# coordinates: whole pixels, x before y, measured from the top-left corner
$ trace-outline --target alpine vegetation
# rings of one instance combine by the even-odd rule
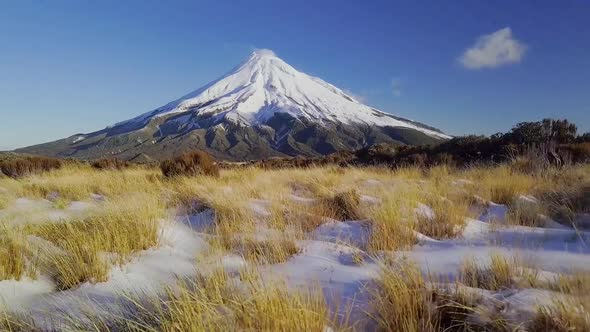
[[[462,168],[445,165],[430,167],[398,167],[310,166],[273,169],[237,164],[205,172],[218,163],[204,154],[182,157],[165,167],[131,164],[121,168],[70,162],[57,169],[16,178],[0,177],[0,219],[0,298],[3,304],[0,326],[7,331],[100,330],[194,331],[251,330],[398,330],[419,331],[468,330],[585,330],[588,326],[589,275],[590,206],[586,197],[590,174],[587,163],[548,168],[541,172],[522,172],[517,161],[496,165],[485,165]]]

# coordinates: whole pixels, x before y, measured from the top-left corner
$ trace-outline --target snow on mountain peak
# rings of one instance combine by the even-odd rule
[[[277,55],[272,50],[268,49],[255,49],[252,54],[253,55],[257,55],[261,57],[277,57]]]
[[[405,127],[418,130],[435,137],[448,138],[448,136],[412,122],[397,118],[360,103],[336,87],[319,79],[298,71],[278,57],[273,51],[266,49],[256,49],[246,61],[219,79],[162,107],[131,120],[134,124],[139,121],[146,123],[156,117],[187,112],[201,118],[210,118],[215,122],[230,121],[246,125],[261,125],[278,113],[286,113],[296,118],[304,119],[321,124],[338,122],[348,124],[362,124],[380,126]],[[180,117],[184,120],[190,117]]]

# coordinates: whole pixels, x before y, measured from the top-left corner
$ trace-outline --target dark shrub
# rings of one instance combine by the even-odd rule
[[[356,157],[360,163],[365,164],[390,164],[394,161],[396,153],[396,146],[392,144],[383,143],[364,148],[356,151]]]
[[[590,132],[577,136],[576,141],[578,143],[590,142]]]
[[[52,158],[40,157],[18,157],[13,159],[0,160],[0,173],[13,178],[18,178],[34,174],[37,174],[55,169],[61,168],[63,164],[61,160]]]
[[[569,144],[559,148],[561,149],[559,150],[566,151],[571,154],[572,162],[586,162],[590,161],[590,142],[585,142],[583,143],[579,143]]]
[[[195,151],[197,152],[186,153],[173,159],[164,161],[159,165],[164,176],[168,177],[181,176],[195,176],[200,175],[219,176],[219,169],[214,159],[208,154],[202,151]]]
[[[433,162],[436,165],[443,165],[451,167],[457,166],[452,155],[448,153],[441,153],[436,155],[435,156]]]
[[[116,158],[111,158],[113,159],[102,159],[94,161],[91,164],[92,167],[97,169],[114,170],[119,170],[127,168],[131,165],[128,161],[121,160]]]

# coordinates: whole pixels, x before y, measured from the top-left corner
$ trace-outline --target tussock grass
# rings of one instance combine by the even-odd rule
[[[531,323],[531,331],[590,331],[590,273],[577,272],[569,275],[561,275],[555,280],[545,286],[550,289],[567,295],[564,297],[559,297],[551,303],[539,306],[536,314]]]
[[[500,319],[496,319],[480,322],[471,319],[477,314],[476,305],[480,299],[472,294],[465,293],[459,286],[449,286],[442,289],[435,289],[430,286],[416,267],[405,262],[398,262],[391,266],[382,265],[375,287],[370,292],[370,310],[368,314],[375,324],[377,331],[414,331],[418,332],[453,331],[499,331],[504,322]]]
[[[501,255],[494,254],[490,258],[490,262],[489,266],[481,266],[472,258],[467,258],[463,263],[460,273],[460,278],[461,282],[470,287],[492,290],[499,290],[512,287],[514,283],[514,279],[516,272],[514,265]]]
[[[224,239],[223,242],[225,249],[241,255],[247,260],[259,264],[271,264],[282,263],[286,261],[294,255],[298,254],[300,250],[295,242],[290,238],[285,235],[280,236],[276,235],[262,239],[258,239],[248,236],[235,237],[231,239]]]
[[[12,201],[10,198],[5,195],[0,194],[0,210],[7,208]]]
[[[8,332],[42,332],[41,328],[40,328],[28,317],[22,314],[9,313],[0,309],[0,330]]]
[[[481,265],[472,258],[467,258],[463,263],[460,271],[459,280],[464,284],[471,287],[497,291],[509,288],[547,288],[547,283],[539,279],[539,270],[533,266],[529,266],[523,261],[516,257],[507,258],[498,254],[491,254],[489,264]]]
[[[465,218],[470,214],[467,202],[463,200],[459,201],[452,201],[438,197],[433,197],[433,195],[429,195],[426,201],[426,205],[430,207],[434,213],[434,218],[421,214],[417,214],[415,230],[427,236],[437,239],[455,238],[461,233],[465,225]]]
[[[493,202],[503,204],[511,204],[517,196],[533,192],[536,184],[536,180],[533,176],[516,171],[507,166],[501,166],[493,167],[471,168],[462,175],[466,178],[471,180],[476,183],[478,195]]]
[[[551,304],[539,307],[535,316],[530,324],[530,331],[550,331],[559,332],[582,331],[590,331],[590,297],[586,296],[565,301],[558,300]]]
[[[61,198],[69,200],[85,200],[91,197],[92,194],[100,194],[110,198],[137,192],[159,194],[162,190],[162,182],[158,177],[156,171],[137,167],[123,171],[113,170],[104,170],[99,172],[88,166],[82,165],[68,165],[67,167],[39,176],[35,176],[23,179],[19,183],[19,190],[20,194],[26,197],[41,198],[45,198],[52,194],[57,193]]]
[[[356,190],[349,190],[351,191],[341,192],[329,197],[323,198],[318,204],[323,205],[322,211],[326,214],[323,216],[338,220],[355,220],[362,219],[362,215],[360,211],[360,196]]]
[[[561,292],[566,294],[579,295],[590,295],[590,273],[577,272],[570,275],[560,275],[555,281],[550,283],[549,286],[550,289]]]
[[[37,274],[37,267],[35,263],[32,259],[33,254],[33,250],[29,245],[24,235],[17,230],[10,229],[4,225],[0,225],[0,280],[8,280],[10,279],[19,280],[26,276],[31,278],[35,278]]]
[[[380,331],[435,331],[438,327],[435,320],[435,312],[430,300],[426,285],[421,273],[418,269],[410,265],[399,265],[392,267],[382,267],[379,278],[377,280],[375,289],[371,291],[370,314]]]
[[[498,313],[479,306],[483,299],[479,293],[470,291],[460,284],[442,284],[433,279],[426,280],[418,268],[404,261],[398,261],[390,265],[382,265],[375,287],[370,291],[369,298],[370,310],[368,314],[375,324],[376,331],[404,331],[427,332],[450,331],[517,331],[518,327],[512,326]]]
[[[14,201],[14,197],[11,197],[11,196],[4,193],[0,192],[0,210],[6,209]]]
[[[567,208],[571,216],[587,208],[584,188],[590,169],[581,167],[564,168],[561,173],[548,169],[541,173],[525,174],[507,166],[459,170],[442,166],[429,169],[409,168],[396,169],[317,167],[306,169],[262,170],[250,167],[220,171],[218,177],[163,177],[158,170],[136,167],[116,171],[107,169],[99,171],[83,165],[68,165],[58,170],[15,180],[7,178],[0,179],[0,187],[8,188],[7,205],[15,197],[28,196],[44,198],[55,195],[64,201],[53,203],[58,207],[70,201],[88,199],[93,193],[105,195],[104,210],[70,222],[25,226],[22,235],[0,238],[0,273],[10,278],[26,275],[31,262],[23,235],[32,234],[48,241],[55,246],[41,255],[40,267],[49,272],[61,290],[70,289],[84,282],[105,281],[112,264],[124,264],[137,252],[158,245],[161,218],[166,207],[185,207],[185,213],[194,213],[210,207],[214,212],[214,225],[207,236],[213,250],[241,255],[254,266],[284,262],[299,252],[296,242],[330,218],[339,220],[368,219],[369,240],[365,249],[373,253],[408,249],[417,242],[416,231],[438,239],[457,237],[476,195],[509,205],[513,218],[526,225],[537,225],[536,213],[514,204],[515,198],[523,194],[529,194]],[[231,277],[221,271],[182,284],[148,303],[132,301],[137,317],[111,317],[97,324],[107,330],[157,331],[294,330],[325,330],[327,326],[336,327],[327,310],[320,291],[288,290],[284,284],[263,282],[251,276]],[[371,317],[380,330],[436,331],[441,330],[501,330],[503,322],[499,319],[489,326],[480,327],[469,321],[475,313],[474,300],[460,291],[432,289],[417,269],[403,266],[384,267],[371,296]],[[498,255],[493,255],[489,266],[482,267],[471,261],[465,261],[460,278],[466,285],[494,290],[517,287],[543,287],[569,294],[587,293],[585,277],[563,278],[549,285],[540,284],[534,270],[521,269],[517,263]],[[433,209],[435,218],[427,220],[416,217],[414,209],[420,201]],[[381,202],[372,205],[360,203],[360,194],[378,197]],[[451,184],[457,178],[468,179],[474,183]],[[352,259],[360,265],[364,256],[360,254]],[[81,330],[89,329],[80,321]],[[292,194],[309,199],[292,198]]]
[[[383,198],[382,204],[374,208],[369,212],[372,229],[367,248],[371,251],[385,251],[402,249],[406,249],[417,243],[417,239],[412,227],[413,225],[407,220],[405,208],[405,199],[409,196],[392,193]]]
[[[70,202],[67,200],[62,198],[58,198],[53,201],[53,207],[57,209],[62,209],[62,210],[67,208]]]
[[[145,195],[135,195],[106,205],[103,211],[92,215],[82,220],[59,223],[50,223],[26,226],[26,232],[38,236],[51,242],[61,249],[48,253],[44,260],[59,289],[69,289],[85,281],[97,282],[106,281],[110,261],[120,264],[124,263],[131,254],[157,245],[159,236],[159,220],[163,214],[163,207],[158,199]],[[116,255],[107,260],[106,253]]]
[[[508,224],[515,225],[533,227],[541,227],[545,224],[542,216],[546,213],[545,209],[540,202],[536,204],[530,203],[520,203],[516,202],[511,204],[508,209],[507,220],[506,220]]]
[[[232,278],[222,271],[215,271],[208,275],[203,275],[189,281],[180,282],[178,287],[168,289],[165,295],[145,301],[133,300],[129,306],[134,315],[127,318],[116,317],[116,326],[132,331],[152,331],[177,332],[192,331],[196,332],[207,331],[323,331],[331,327],[339,327],[331,316],[320,289],[304,290],[289,289],[281,281],[263,281],[252,271],[243,271],[238,279]],[[104,325],[98,317],[90,317],[91,325]],[[78,328],[88,328],[88,326],[78,326]]]
[[[252,294],[245,299],[243,309],[236,312],[236,319],[240,327],[246,330],[275,331],[324,331],[328,327],[333,325],[321,291],[316,289],[306,290],[289,290],[285,285],[279,282],[271,285],[267,285],[256,282],[250,285]]]
[[[581,179],[578,183],[565,185],[544,193],[542,193],[541,198],[544,201],[548,208],[549,214],[558,220],[567,224],[572,224],[577,213],[586,213],[590,212],[590,181],[587,176],[585,179]]]

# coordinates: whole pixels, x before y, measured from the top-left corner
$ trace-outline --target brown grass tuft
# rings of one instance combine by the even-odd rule
[[[174,159],[163,161],[160,165],[161,170],[165,177],[186,176],[195,176],[200,175],[215,176],[219,176],[219,169],[213,158],[210,155],[203,151],[198,151],[190,153],[186,153]]]
[[[325,216],[338,220],[355,220],[362,219],[362,216],[360,212],[360,196],[356,190],[352,190],[344,192],[338,193],[331,197],[323,199],[320,204],[325,205],[325,210],[329,215]]]
[[[104,159],[96,160],[91,163],[91,166],[96,169],[100,169],[102,170],[106,169],[111,170],[120,170],[125,169],[131,166],[132,165],[128,161],[122,160],[115,158],[110,158],[108,159]]]

